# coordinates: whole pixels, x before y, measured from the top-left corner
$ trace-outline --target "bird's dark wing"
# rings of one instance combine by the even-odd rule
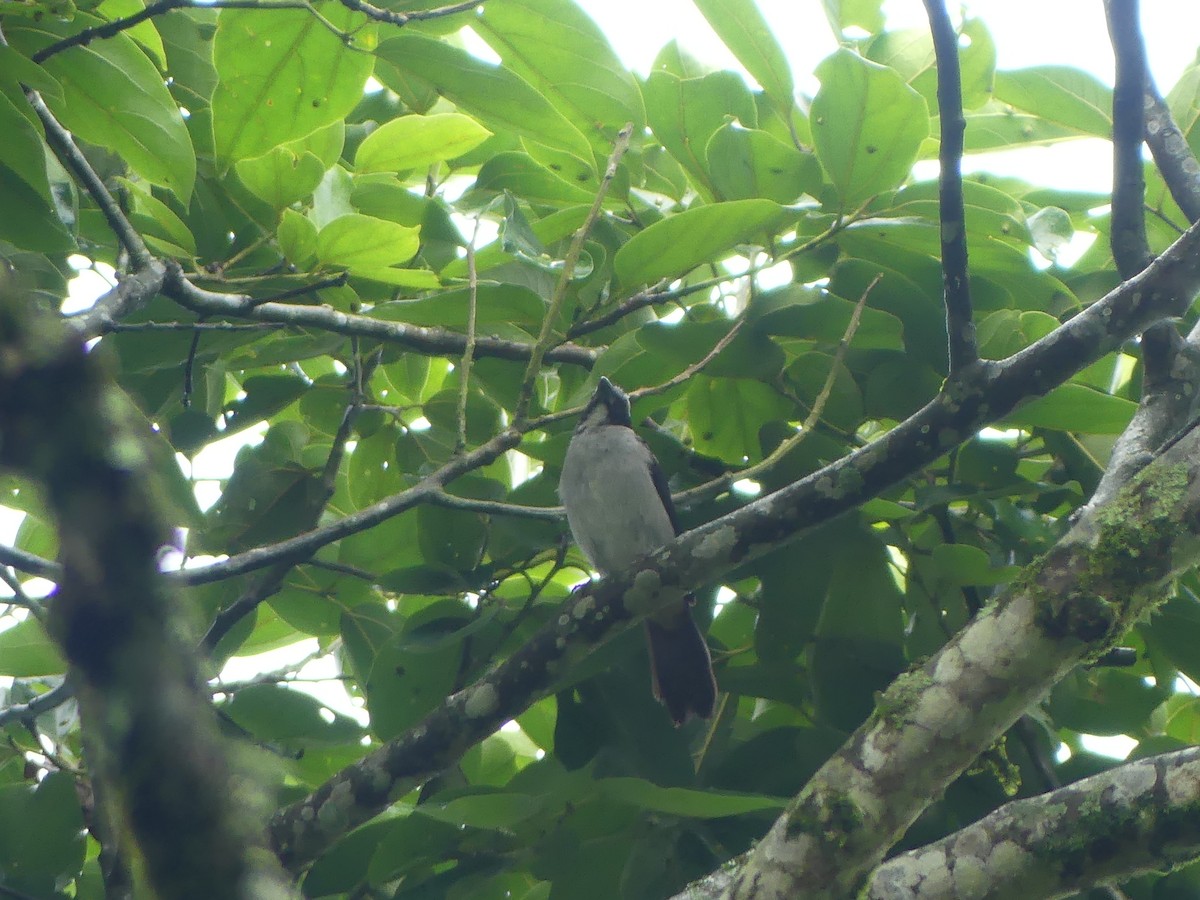
[[[667,478],[656,458],[646,443],[642,441],[650,456],[650,472],[653,484],[666,511],[674,532],[677,536],[681,531]]]

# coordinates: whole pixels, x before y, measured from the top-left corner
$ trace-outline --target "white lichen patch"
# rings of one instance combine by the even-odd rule
[[[985,897],[992,886],[987,871],[980,861],[969,857],[964,858],[960,857],[956,860],[953,874],[954,886],[951,896],[960,897]]]
[[[499,695],[494,685],[485,682],[480,684],[468,693],[464,708],[465,714],[472,719],[484,718],[493,714],[497,709],[499,702]]]
[[[1194,769],[1189,767],[1170,769],[1164,779],[1167,798],[1170,805],[1185,805],[1194,806],[1200,798],[1200,779]]]
[[[708,560],[723,558],[729,552],[736,542],[736,533],[734,528],[726,526],[718,529],[704,536],[697,545],[694,552],[696,558]]]
[[[571,610],[571,615],[577,620],[585,619],[596,607],[595,598],[591,596],[586,596],[577,602]]]
[[[955,732],[961,732],[972,718],[969,711],[952,690],[941,684],[936,684],[923,691],[913,718],[916,723],[931,730],[941,731],[949,729]]]
[[[1010,840],[1002,840],[991,851],[987,866],[994,875],[1015,875],[1025,870],[1028,864],[1026,858],[1028,854],[1021,846]]]
[[[951,646],[946,648],[938,658],[933,670],[932,677],[935,682],[945,684],[955,684],[963,674],[963,658],[962,653],[957,646]]]

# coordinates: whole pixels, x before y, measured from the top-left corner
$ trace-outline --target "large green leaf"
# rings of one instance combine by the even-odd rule
[[[815,152],[836,189],[842,209],[852,209],[868,199],[898,186],[908,175],[929,130],[929,114],[925,100],[894,71],[870,62],[843,48],[825,60],[815,70],[822,86],[813,100],[810,116]]]
[[[600,161],[608,155],[616,132],[628,122],[640,127],[645,117],[640,93],[633,75],[624,67],[595,23],[572,0],[507,0],[501,3],[483,5],[473,27],[502,59],[505,66],[531,85],[583,134],[590,138]]]
[[[12,627],[0,632],[0,675],[19,677],[33,677],[62,674],[66,671],[66,665],[55,644],[50,640],[41,625],[30,616]]]
[[[373,57],[364,51],[374,45],[373,27],[365,24],[361,15],[335,2],[316,2],[312,11],[271,9],[222,11],[212,53],[219,80],[212,99],[213,129],[216,154],[225,166],[237,161],[257,157],[279,145],[290,142],[344,117],[361,100],[363,87],[372,70]],[[350,47],[329,30],[329,24],[354,34],[355,47]]]
[[[438,92],[496,132],[508,132],[567,152],[585,161],[592,160],[592,151],[585,136],[538,91],[523,79],[507,68],[486,63],[464,51],[437,40],[411,33],[407,33],[382,41],[375,53],[397,71],[431,82]],[[390,78],[385,68],[378,75],[386,84]]]
[[[803,152],[762,130],[744,128],[728,122],[717,130],[709,141],[706,150],[706,166],[718,195],[725,200],[763,198],[786,204],[796,202],[802,194],[818,196],[822,182],[820,166],[811,153]]]
[[[656,137],[682,167],[689,172],[695,184],[708,195],[716,196],[704,151],[713,134],[730,120],[735,120],[746,128],[757,128],[757,112],[752,95],[741,78],[730,72],[717,72],[698,78],[682,78],[668,72],[657,69],[651,73],[643,87],[648,122]]]
[[[754,0],[693,0],[698,9],[738,60],[757,81],[780,110],[786,113],[794,105],[792,73],[784,52]]]
[[[423,169],[431,165],[466,153],[484,141],[491,133],[469,117],[461,114],[440,114],[424,116],[404,116],[386,123],[372,133],[360,144],[355,157],[355,168],[360,173],[383,172],[400,172],[411,169]]]
[[[1030,427],[1044,427],[1067,431],[1077,431],[1098,434],[1119,434],[1128,424],[1137,407],[1136,403],[1077,384],[1068,383],[1039,398],[1030,401],[1008,415],[1004,421],[1014,425]]]
[[[165,187],[185,202],[190,198],[196,174],[195,152],[179,109],[156,68],[141,47],[125,33],[56,54],[44,63],[45,70],[62,85],[62,99],[46,96],[47,104],[63,124],[82,139],[117,152],[137,174],[154,184]],[[78,12],[71,23],[47,15],[35,25],[23,24],[5,30],[14,46],[31,51],[85,28],[103,25],[103,20]]]
[[[613,266],[623,285],[629,288],[678,276],[707,261],[715,261],[739,243],[757,239],[760,244],[765,243],[764,237],[785,220],[786,211],[770,200],[747,199],[700,206],[657,222],[634,236],[616,253]]]
[[[1076,134],[1091,135],[1107,139],[1111,137],[1112,125],[1111,113],[1112,103],[1112,91],[1094,76],[1066,66],[1040,66],[1012,71],[996,72],[995,91],[997,99],[1018,109],[1072,130]]]

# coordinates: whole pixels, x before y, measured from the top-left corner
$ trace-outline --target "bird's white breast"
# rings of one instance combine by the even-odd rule
[[[575,540],[597,569],[603,573],[617,571],[628,566],[632,561],[670,541],[676,535],[651,477],[652,454],[631,429],[617,426],[602,426],[583,430],[574,436],[566,454],[559,490]]]

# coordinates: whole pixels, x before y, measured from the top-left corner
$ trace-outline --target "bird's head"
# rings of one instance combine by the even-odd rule
[[[632,427],[629,397],[606,377],[602,376],[594,393],[580,419],[579,427],[583,428],[610,425]]]

